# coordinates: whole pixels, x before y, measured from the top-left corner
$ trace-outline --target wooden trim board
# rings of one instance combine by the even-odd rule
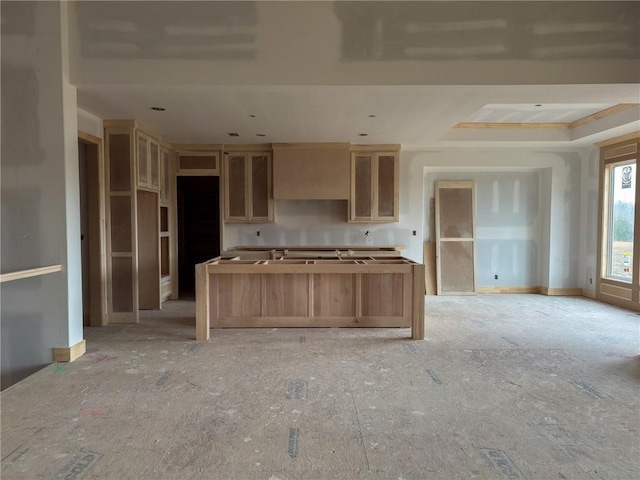
[[[369,251],[383,250],[387,251],[398,251],[405,250],[407,246],[401,245],[334,245],[318,246],[310,245],[308,246],[237,246],[230,249],[231,251],[242,250],[267,251],[275,250],[284,251],[334,251],[338,250]]]
[[[273,143],[272,146],[273,150],[280,149],[316,149],[320,150],[333,149],[344,149],[348,150],[352,147],[350,143],[334,142],[324,142],[322,143]]]
[[[78,139],[83,142],[86,143],[95,145],[99,145],[103,142],[101,138],[80,130],[78,130]]]
[[[569,129],[571,124],[565,123],[518,123],[496,122],[461,122],[452,127],[456,129]]]
[[[617,144],[618,143],[634,140],[640,139],[640,131],[636,132],[633,132],[616,137],[600,142],[593,144],[597,147],[605,147]]]
[[[53,362],[71,362],[83,355],[86,351],[86,340],[82,339],[81,341],[70,347],[56,347],[52,349],[53,353]]]
[[[205,341],[210,338],[210,305],[211,295],[209,289],[209,285],[210,277],[207,271],[207,264],[204,263],[195,265],[196,285],[196,340]]]
[[[424,242],[423,261],[425,268],[425,289],[426,295],[437,295],[436,255],[436,247],[435,242]]]
[[[194,152],[202,151],[203,152],[210,152],[215,151],[219,153],[220,150],[223,150],[224,146],[223,144],[176,144],[170,144],[170,149],[175,151]]]
[[[13,272],[2,274],[0,274],[0,283],[18,280],[47,274],[52,273],[58,272],[62,270],[62,265],[53,265],[49,266],[41,267]]]
[[[525,122],[521,123],[509,122],[461,122],[452,127],[458,129],[571,129],[591,123],[601,119],[621,112],[640,105],[636,103],[625,103],[623,104],[618,104],[603,110],[576,120],[571,122],[555,122],[529,123]],[[596,146],[604,146],[597,143]]]
[[[540,287],[540,293],[544,295],[551,296],[582,296],[582,289],[578,288],[556,288]]]
[[[540,294],[540,287],[534,286],[521,286],[517,287],[501,286],[497,286],[491,287],[478,287],[478,293],[481,294]]]
[[[414,265],[412,269],[413,273],[412,279],[413,287],[412,298],[404,302],[405,309],[409,304],[412,309],[411,318],[411,334],[413,340],[424,340],[425,336],[425,300],[424,296],[425,288],[425,265]]]
[[[579,119],[569,123],[569,128],[574,128],[591,123],[600,119],[616,114],[634,107],[638,106],[640,104],[628,103],[624,103],[622,104],[618,104],[601,111],[595,113]]]
[[[353,152],[389,152],[398,153],[401,148],[401,144],[351,144],[350,149]]]

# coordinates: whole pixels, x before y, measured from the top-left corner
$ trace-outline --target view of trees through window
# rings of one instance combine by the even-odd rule
[[[610,237],[609,246],[608,271],[610,277],[631,281],[632,277],[633,255],[633,235],[634,229],[636,178],[636,163],[614,165],[611,171],[610,199],[612,207],[609,223],[609,233]]]

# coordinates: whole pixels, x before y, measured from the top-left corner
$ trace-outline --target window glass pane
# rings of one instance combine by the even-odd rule
[[[611,170],[610,200],[609,233],[608,271],[609,276],[626,281],[632,281],[634,216],[635,214],[636,168],[635,162],[613,166]]]

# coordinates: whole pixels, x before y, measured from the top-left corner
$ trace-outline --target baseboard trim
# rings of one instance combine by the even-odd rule
[[[53,362],[71,362],[83,355],[86,351],[86,340],[84,339],[70,347],[59,347],[53,348]]]
[[[582,289],[578,288],[556,288],[540,287],[540,293],[544,295],[551,296],[582,296]]]
[[[481,294],[535,294],[540,293],[539,287],[517,287],[498,286],[494,287],[478,287],[478,293]]]
[[[531,286],[525,287],[493,286],[485,286],[483,287],[478,287],[477,292],[479,294],[540,294],[548,296],[584,296],[592,299],[596,299],[595,291],[577,288],[554,288]]]

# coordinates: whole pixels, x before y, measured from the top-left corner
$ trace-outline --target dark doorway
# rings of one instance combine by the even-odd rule
[[[83,325],[100,326],[105,324],[103,304],[104,300],[102,279],[101,220],[101,191],[100,172],[101,166],[99,153],[101,146],[99,138],[90,139],[78,138],[79,185],[80,227],[81,243],[82,287]]]
[[[207,176],[177,176],[178,237],[178,246],[179,295],[182,299],[195,297],[195,265],[220,255],[220,228],[219,177]]]

